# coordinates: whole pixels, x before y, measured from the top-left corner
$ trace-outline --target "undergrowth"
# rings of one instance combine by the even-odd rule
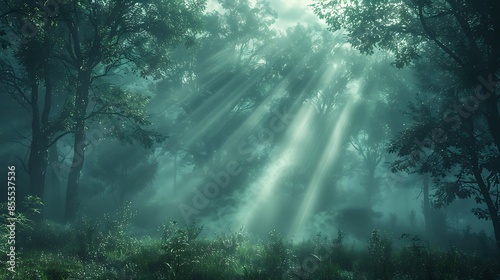
[[[95,280],[130,279],[249,279],[300,279],[379,280],[433,279],[468,280],[472,279],[493,280],[500,279],[500,268],[497,259],[489,258],[476,254],[468,255],[453,247],[446,251],[432,249],[421,237],[404,234],[394,241],[375,229],[364,248],[355,248],[350,244],[346,244],[343,231],[330,235],[319,234],[310,240],[297,243],[287,240],[275,230],[256,243],[241,229],[220,234],[212,238],[198,238],[204,227],[193,224],[185,226],[171,220],[161,228],[162,238],[143,237],[139,238],[127,235],[127,228],[134,214],[128,206],[115,215],[106,217],[99,221],[83,217],[71,227],[47,223],[24,228],[23,244],[17,251],[15,274],[4,269],[0,270],[0,279],[36,279],[50,280],[91,279]],[[3,262],[7,260],[5,254],[1,257]]]

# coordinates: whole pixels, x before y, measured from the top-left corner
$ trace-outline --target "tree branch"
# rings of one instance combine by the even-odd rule
[[[428,27],[423,14],[423,5],[422,0],[418,0],[418,13],[421,24],[424,31],[431,40],[435,42],[438,46],[440,48],[448,54],[457,63],[466,71],[472,73],[465,63],[450,49],[446,46],[436,37],[435,32]]]

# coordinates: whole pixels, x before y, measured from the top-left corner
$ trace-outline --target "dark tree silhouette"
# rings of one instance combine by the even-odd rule
[[[491,219],[499,252],[500,248],[499,184],[500,172],[499,156],[500,148],[500,122],[499,95],[496,84],[500,68],[500,22],[497,12],[500,8],[499,1],[440,0],[436,1],[419,0],[411,1],[350,1],[347,5],[342,1],[321,1],[312,5],[315,13],[325,20],[331,30],[344,29],[352,46],[365,54],[372,54],[375,48],[386,49],[395,55],[394,65],[399,68],[410,65],[418,58],[430,58],[432,73],[442,71],[448,74],[447,86],[432,90],[433,101],[411,107],[414,124],[399,137],[391,148],[391,152],[397,152],[401,159],[394,163],[394,169],[422,173],[431,173],[437,189],[436,198],[437,205],[447,204],[457,198],[474,197],[477,204],[485,204],[486,208],[477,208],[472,211],[480,218]]]

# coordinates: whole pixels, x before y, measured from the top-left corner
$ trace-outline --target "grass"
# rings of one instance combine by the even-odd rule
[[[125,231],[131,216],[126,210],[117,216],[107,217],[100,222],[83,218],[71,228],[47,223],[19,232],[19,239],[24,243],[16,249],[16,273],[12,274],[5,269],[0,270],[0,279],[59,279],[63,280],[78,279],[108,280],[145,279],[243,279],[308,279],[371,280],[436,279],[465,280],[476,279],[493,280],[500,279],[500,267],[497,259],[489,258],[475,254],[469,255],[454,248],[444,251],[438,251],[428,246],[425,241],[416,236],[405,234],[398,240],[392,240],[375,230],[364,248],[354,248],[344,243],[344,234],[340,231],[332,236],[318,234],[315,238],[297,244],[286,240],[274,230],[262,240],[252,242],[242,229],[225,233],[212,238],[198,238],[202,228],[192,224],[186,227],[173,222],[167,223],[161,230],[163,234],[161,238],[142,237],[138,238],[127,235]],[[404,246],[395,246],[396,241]],[[6,261],[6,256],[2,256],[2,261]]]

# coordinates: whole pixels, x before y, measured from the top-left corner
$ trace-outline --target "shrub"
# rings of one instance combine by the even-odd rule
[[[264,243],[264,249],[262,261],[262,267],[264,272],[272,279],[282,279],[283,275],[288,272],[291,268],[291,250],[289,249],[289,245],[284,240],[274,229],[269,235],[269,241]]]
[[[199,255],[195,255],[194,244],[195,240],[204,228],[196,226],[195,222],[184,228],[179,228],[176,221],[172,221],[163,227],[163,232],[162,247],[167,254],[166,264],[169,269],[169,272],[172,277],[177,278],[184,276],[192,272],[194,265],[199,262]]]
[[[362,269],[366,271],[369,279],[392,279],[393,275],[392,250],[392,245],[391,241],[387,238],[381,237],[378,231],[374,230],[371,235],[368,246],[367,254],[364,259],[362,263]]]

